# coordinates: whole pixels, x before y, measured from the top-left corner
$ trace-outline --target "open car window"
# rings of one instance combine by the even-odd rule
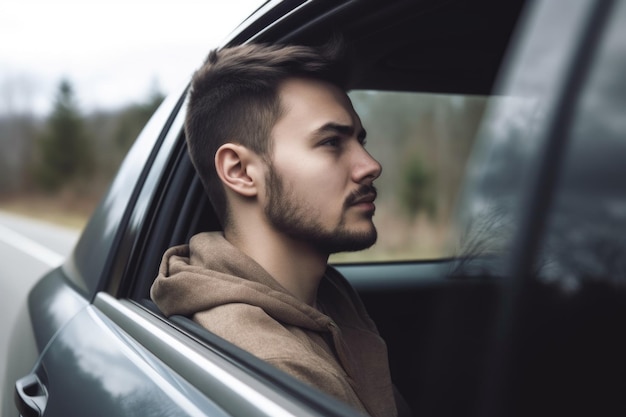
[[[471,149],[476,131],[483,114],[488,97],[371,90],[357,90],[350,93],[353,104],[368,133],[366,150],[382,164],[382,174],[375,182],[378,191],[377,206],[374,221],[378,230],[378,239],[376,244],[368,250],[334,255],[330,262],[386,261],[436,259],[450,256],[445,239],[450,230],[453,207],[461,183],[466,162]]]
[[[489,108],[492,116],[497,112],[494,128],[503,139],[510,134],[521,139],[530,134],[540,111],[537,100],[529,97],[447,94],[366,90],[358,90],[349,93],[355,108],[368,132],[367,149],[383,166],[382,176],[374,181],[379,193],[374,221],[379,232],[376,245],[364,251],[332,255],[331,261],[338,264],[348,262],[379,262],[447,259],[466,255],[472,242],[463,241],[465,231],[459,229],[455,223],[462,186],[467,178],[466,166],[471,155],[476,152],[474,144]],[[504,157],[502,163],[508,163]],[[493,250],[485,246],[484,250]]]

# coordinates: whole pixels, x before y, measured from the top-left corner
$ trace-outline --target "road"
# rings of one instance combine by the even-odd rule
[[[79,236],[79,231],[65,228],[0,211],[0,362],[0,393],[4,393],[3,398],[12,398],[14,374],[26,373],[30,370],[14,369],[12,365],[23,361],[7,359],[9,350],[13,359],[15,354],[26,358],[27,363],[33,363],[36,356],[32,342],[32,335],[29,331],[25,336],[22,331],[18,337],[16,330],[30,326],[26,305],[28,291],[45,272],[61,264],[63,260],[71,251]],[[8,410],[12,408],[12,404],[3,403],[0,410],[2,416],[9,415]]]

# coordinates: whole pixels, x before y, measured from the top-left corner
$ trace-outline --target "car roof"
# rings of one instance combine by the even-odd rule
[[[492,91],[496,77],[525,2],[521,0],[496,1],[492,0],[424,0],[420,1],[394,0],[355,0],[330,2],[317,0],[271,1],[262,6],[227,39],[226,45],[248,42],[274,42],[311,45],[321,44],[333,33],[340,32],[354,50],[357,67],[365,69],[366,76],[357,81],[356,88],[466,94],[488,94]]]

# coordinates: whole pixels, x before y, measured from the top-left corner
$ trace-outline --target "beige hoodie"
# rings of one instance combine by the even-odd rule
[[[298,300],[268,274],[260,265],[226,241],[221,232],[200,233],[191,239],[189,245],[176,246],[167,250],[160,266],[159,274],[151,289],[151,298],[166,316],[181,315],[188,316],[210,331],[297,378],[375,417],[392,416],[397,415],[388,365],[386,346],[356,293],[337,271],[329,267],[320,284],[317,301],[323,313]]]

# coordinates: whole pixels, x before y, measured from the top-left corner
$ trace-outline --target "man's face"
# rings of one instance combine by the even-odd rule
[[[365,133],[349,99],[343,91],[328,83],[306,79],[294,78],[284,82],[278,92],[284,113],[272,130],[273,148],[267,174],[265,212],[270,223],[278,230],[294,239],[309,244],[319,252],[324,254],[365,249],[376,241],[377,234],[372,219],[375,210],[374,201],[377,193],[371,183],[381,174],[381,166],[364,148]]]

